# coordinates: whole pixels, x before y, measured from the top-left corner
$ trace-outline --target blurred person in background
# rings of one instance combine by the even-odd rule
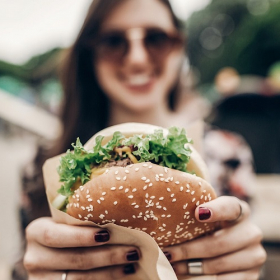
[[[32,165],[28,166],[23,175],[22,228],[26,230],[26,246],[24,260],[25,270],[20,260],[15,267],[13,279],[26,279],[28,274],[30,280],[37,279],[65,279],[64,274],[67,270],[67,279],[111,279],[124,278],[128,274],[137,273],[137,260],[142,257],[138,247],[121,245],[107,246],[105,241],[110,239],[110,233],[97,228],[73,226],[57,224],[51,219],[46,198],[42,174],[42,165],[47,158],[65,152],[78,137],[84,142],[97,132],[108,126],[128,122],[141,122],[167,127],[174,126],[187,127],[194,117],[179,109],[182,104],[180,93],[182,89],[180,82],[184,58],[184,41],[180,23],[173,13],[168,0],[95,0],[90,7],[83,26],[75,42],[65,55],[61,78],[65,96],[61,113],[63,132],[57,142],[51,147],[40,147]],[[165,253],[178,275],[189,274],[187,263],[189,259],[201,259],[203,264],[203,273],[217,275],[217,279],[258,279],[261,267],[267,257],[261,243],[262,233],[249,219],[250,209],[246,202],[230,196],[223,196],[202,206],[209,210],[205,222],[221,221],[221,229],[215,233],[186,243],[165,248]],[[193,110],[198,103],[184,105]],[[195,119],[202,116],[198,113]],[[198,111],[203,109],[197,105]]]

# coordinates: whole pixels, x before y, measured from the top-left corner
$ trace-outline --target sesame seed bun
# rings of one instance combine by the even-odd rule
[[[207,181],[208,176],[206,166],[199,154],[192,148],[191,160],[188,164],[188,170],[194,171],[196,175],[191,174],[157,165],[149,162],[132,164],[125,167],[116,166],[105,169],[101,175],[95,177],[84,185],[75,190],[74,195],[69,197],[69,202],[67,206],[67,213],[75,218],[86,221],[91,221],[101,225],[111,223],[143,231],[153,237],[160,247],[164,247],[184,242],[205,234],[215,229],[215,224],[198,222],[195,218],[194,214],[196,207],[203,203],[216,198],[215,191]],[[85,146],[86,150],[92,148],[98,135],[105,136],[102,144],[106,144],[112,137],[114,131],[119,131],[127,137],[137,134],[148,134],[159,128],[151,125],[134,123],[130,123],[111,127],[101,131],[89,140]],[[167,136],[168,131],[164,130]]]

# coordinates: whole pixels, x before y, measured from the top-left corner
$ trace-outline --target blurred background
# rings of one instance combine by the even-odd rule
[[[188,59],[188,68],[197,93],[209,103],[211,109],[205,120],[215,126],[241,134],[252,149],[255,164],[256,178],[256,190],[254,195],[252,219],[261,227],[264,233],[264,243],[268,253],[268,259],[263,272],[263,279],[272,280],[280,279],[280,219],[278,214],[280,210],[280,38],[280,0],[237,0],[233,1],[215,0],[172,0],[172,5],[179,18],[184,22],[188,41],[187,49]],[[60,124],[57,118],[57,113],[62,95],[57,75],[57,68],[62,50],[72,43],[81,25],[91,0],[24,0],[0,0],[0,152],[1,156],[0,169],[0,176],[2,184],[0,188],[0,279],[9,279],[10,266],[17,258],[17,251],[20,245],[17,205],[20,200],[20,171],[22,166],[32,158],[38,141],[55,139],[60,132]]]

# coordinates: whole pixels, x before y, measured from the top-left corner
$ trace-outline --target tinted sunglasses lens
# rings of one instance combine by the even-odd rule
[[[127,52],[128,44],[128,43],[123,33],[113,33],[112,34],[108,34],[101,36],[96,48],[98,53],[102,58],[110,60],[118,60],[122,58],[125,54]]]
[[[166,54],[171,51],[173,46],[174,46],[174,40],[169,35],[162,31],[148,31],[146,36],[145,39],[145,45],[147,49],[152,55],[161,56]]]

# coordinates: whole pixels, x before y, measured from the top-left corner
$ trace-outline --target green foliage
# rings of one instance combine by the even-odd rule
[[[200,84],[211,83],[219,70],[224,67],[234,67],[241,75],[248,74],[266,76],[269,68],[274,62],[280,60],[280,39],[279,35],[280,31],[280,0],[237,0],[233,1],[214,0],[204,9],[193,14],[186,23],[188,42],[188,52],[191,64],[200,72]],[[207,42],[217,44],[217,47],[207,49],[203,44],[203,39]],[[209,31],[208,38],[205,34],[206,29]]]

